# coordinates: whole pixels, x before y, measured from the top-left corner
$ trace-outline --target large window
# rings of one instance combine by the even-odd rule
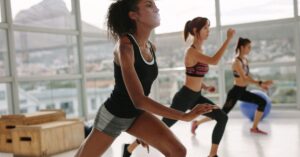
[[[112,73],[113,69],[113,42],[107,40],[106,36],[101,37],[103,38],[95,38],[89,37],[91,38],[86,37],[82,39],[84,39],[84,47],[85,65],[85,69],[87,73]]]
[[[91,114],[91,113],[94,114],[98,111],[99,108],[110,95],[112,90],[114,86],[114,80],[110,79],[114,76],[110,75],[104,75],[103,77],[95,79],[88,79],[86,83],[86,87],[87,103],[88,113]]]
[[[245,0],[241,2],[240,0],[220,0],[221,16],[221,23],[224,25],[234,24],[245,23],[261,21],[277,19],[286,18],[290,18],[294,16],[293,9],[293,0]]]
[[[214,27],[216,25],[215,10],[215,4],[213,0],[208,1],[206,0],[185,0],[183,1],[179,0],[173,1],[164,0],[160,1],[156,1],[158,8],[160,9],[161,25],[156,29],[156,33],[160,34],[161,33],[175,32],[182,31],[184,28],[186,22],[198,16],[207,17],[211,22],[211,27]]]
[[[78,81],[68,80],[66,81],[42,81],[34,83],[28,82],[24,82],[20,83],[19,93],[20,109],[22,113],[33,112],[42,109],[47,109],[52,108],[59,109],[63,109],[69,117],[79,116],[80,114],[79,110],[80,110],[79,102],[78,85]]]
[[[9,89],[10,89],[8,84],[6,84],[0,83],[0,115],[4,114],[8,114],[9,113],[8,106],[9,96],[8,98],[9,94]]]
[[[105,27],[106,16],[108,9],[109,5],[114,1],[108,0],[91,0],[85,1],[87,0],[82,0],[80,1],[81,9],[82,23],[83,31],[86,32],[92,32],[105,33],[106,25]]]
[[[296,42],[294,38],[295,28],[294,22],[276,22],[268,24],[262,23],[257,25],[251,24],[243,26],[230,26],[235,28],[237,32],[236,36],[229,46],[228,51],[225,55],[226,62],[231,62],[235,54],[235,50],[238,39],[238,37],[249,38],[251,41],[252,48],[249,57],[249,61],[253,63],[254,62],[292,62],[296,61],[295,55],[296,51]],[[225,37],[227,28],[224,28],[223,33]]]
[[[75,27],[75,20],[71,5],[72,1],[70,0],[29,0],[23,1],[17,0],[13,0],[11,1],[12,9],[12,13],[13,21],[15,24],[22,25],[40,27],[55,28],[70,29],[74,29]]]
[[[4,114],[19,110],[23,113],[32,112],[42,109],[63,109],[69,117],[79,116],[83,114],[88,118],[93,118],[97,110],[109,96],[114,86],[113,65],[115,42],[107,38],[106,18],[109,7],[116,0],[0,0],[0,114]],[[260,79],[274,79],[275,83],[268,93],[272,100],[274,106],[291,106],[297,104],[296,99],[297,88],[296,79],[296,61],[297,45],[299,41],[296,27],[299,27],[299,23],[294,16],[294,0],[219,0],[220,4],[215,4],[216,0],[189,0],[181,1],[157,0],[155,2],[159,9],[161,23],[150,36],[157,49],[156,53],[159,70],[159,76],[152,89],[154,95],[161,103],[171,104],[174,95],[182,86],[185,80],[184,56],[186,49],[190,47],[192,42],[190,37],[186,43],[183,38],[183,30],[186,22],[196,17],[206,17],[210,20],[211,28],[209,38],[203,44],[203,52],[211,57],[217,52],[226,37],[226,30],[230,27],[236,28],[237,32],[219,66],[210,66],[210,70],[204,79],[205,83],[216,87],[216,92],[210,93],[203,91],[204,95],[216,103],[226,94],[221,91],[225,88],[227,92],[233,85],[233,77],[230,69],[238,36],[249,38],[252,42],[252,49],[249,55],[249,60],[253,77]],[[19,98],[19,104],[12,104],[12,98]],[[220,26],[216,24],[216,18],[221,20]],[[81,93],[82,88],[86,88],[85,93]],[[258,87],[249,86],[249,90]],[[10,20],[7,15],[12,15],[12,19]],[[216,13],[220,13],[220,17],[216,17]],[[221,83],[225,77],[225,84]],[[221,8],[216,11],[216,6]],[[83,21],[75,21],[79,18]],[[13,20],[11,24],[6,22]],[[12,89],[18,89],[14,93]],[[220,75],[224,73],[225,69],[225,76]],[[298,3],[299,12],[300,4]]]
[[[8,64],[9,58],[8,60],[7,45],[6,34],[5,30],[1,30],[0,28],[0,77],[3,76],[7,76],[8,74]]]
[[[78,72],[78,63],[77,44],[75,36],[70,36],[54,34],[39,33],[21,32],[15,32],[14,35],[15,41],[16,57],[18,76],[45,75],[73,74]]]

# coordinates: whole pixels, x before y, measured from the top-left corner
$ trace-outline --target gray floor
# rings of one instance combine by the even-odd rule
[[[285,112],[286,116],[281,116],[281,110],[268,117],[260,124],[260,128],[269,132],[268,136],[250,134],[249,129],[252,123],[248,120],[234,113],[230,117],[223,139],[220,146],[219,156],[222,157],[300,157],[300,112]],[[210,122],[199,126],[196,137],[190,133],[190,123],[178,122],[172,129],[181,141],[186,147],[188,152],[187,157],[206,157],[209,153],[211,138],[211,133],[215,122]],[[102,157],[121,157],[121,152],[122,144],[126,142],[131,142],[134,138],[124,133],[123,133],[112,145]],[[163,155],[153,148],[150,149],[149,155],[146,150],[138,146],[138,148],[131,157],[162,157]],[[75,150],[63,154],[55,155],[55,157],[67,157],[74,156]],[[0,157],[11,157],[14,155],[0,153]]]

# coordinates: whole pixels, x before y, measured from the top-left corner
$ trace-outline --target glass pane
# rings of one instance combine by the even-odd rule
[[[183,70],[176,70],[172,71],[160,71],[158,77],[158,93],[159,99],[158,99],[160,103],[168,105],[171,105],[172,101],[173,98],[175,94],[183,85],[185,77],[185,74]]]
[[[16,54],[17,70],[19,76],[45,75],[71,74],[78,73],[78,61],[77,44],[75,36],[71,36],[51,34],[40,33],[20,32],[15,32],[14,35],[15,40]]]
[[[179,0],[173,1],[163,0],[159,0],[161,1],[156,1],[157,5],[160,10],[161,24],[156,30],[156,33],[160,34],[161,33],[173,32],[182,31],[184,28],[185,23],[195,17],[200,16],[206,17],[210,20],[212,28],[216,25],[215,14],[215,1],[199,0],[184,0],[186,1]]]
[[[297,91],[296,76],[296,67],[294,66],[284,66],[276,67],[272,66],[274,67],[254,68],[251,72],[254,78],[259,78],[257,79],[265,80],[269,79],[274,80],[274,84],[273,86],[268,93],[271,99],[274,106],[282,106],[282,104],[286,104],[284,106],[290,105],[292,104],[296,104],[296,95]]]
[[[241,23],[245,23],[257,21],[261,21],[277,19],[286,18],[290,18],[294,16],[293,10],[293,0],[263,0],[265,1],[259,0],[244,0],[241,4],[241,0],[222,0],[220,1],[221,15],[221,21],[222,25],[236,24]]]
[[[28,0],[24,1],[16,0],[12,0],[11,3],[12,7],[12,11],[13,23],[21,25],[25,25],[39,27],[57,28],[70,29],[74,29],[75,27],[75,19],[74,14],[72,10],[71,0]]]
[[[296,104],[296,93],[297,89],[296,80],[296,67],[294,66],[286,66],[276,67],[272,66],[274,67],[268,67],[252,68],[250,69],[252,77],[255,79],[264,80],[273,80],[274,82],[273,86],[272,86],[268,92],[268,94],[272,101],[272,105],[275,106],[291,106]],[[226,90],[227,92],[232,88],[233,84],[233,74],[232,70],[226,70],[225,72]],[[256,85],[252,85],[248,87],[248,90],[255,89],[259,89]]]
[[[113,73],[109,74],[111,75],[107,75],[98,79],[88,79],[86,83],[86,87],[88,108],[88,113],[91,114],[96,114],[99,108],[110,95],[112,90],[114,86]]]
[[[184,84],[185,80],[185,71],[183,70],[169,70],[165,71],[160,71],[158,79],[158,88],[159,102],[165,104],[170,105],[175,94],[175,93],[179,91]],[[218,90],[219,92],[218,85],[218,73],[216,69],[211,69],[211,71],[206,75],[205,80],[205,84],[216,87],[216,91],[217,92],[211,93],[204,91],[202,93],[203,95],[211,100],[215,103],[218,104],[219,100],[219,95]]]
[[[265,24],[257,25],[249,24],[249,26],[243,27],[234,27],[237,33],[234,39],[231,43],[225,55],[226,62],[231,62],[235,54],[235,50],[238,38],[238,37],[249,38],[251,42],[252,49],[249,55],[249,61],[253,63],[254,62],[292,62],[296,60],[295,58],[296,48],[295,49],[297,43],[294,39],[294,34],[296,31],[293,23],[284,22],[282,23]],[[225,36],[225,30],[223,30],[223,36]]]
[[[220,93],[219,92],[219,85],[218,83],[219,73],[215,66],[213,69],[210,65],[210,69],[209,72],[205,75],[204,82],[206,85],[215,87],[215,92],[210,93],[212,92],[204,91],[203,89],[202,93],[203,95],[212,101],[216,104],[219,104]]]
[[[77,116],[77,117],[81,114],[79,110],[80,106],[78,88],[78,81],[70,80],[64,81],[42,81],[34,83],[20,83],[19,94],[20,107],[21,113],[31,113],[41,109],[63,109],[66,113],[68,117],[73,117]]]
[[[6,31],[4,30],[0,30],[0,77],[3,76],[7,76],[8,74],[8,68],[9,64],[8,62],[9,58],[8,60],[7,45],[7,40]]]
[[[105,24],[106,16],[109,6],[113,1],[109,0],[81,0],[80,3],[81,12],[82,22],[82,27],[84,32],[98,32],[106,34],[106,33],[102,32],[107,29],[106,28]]]
[[[9,113],[8,106],[9,99],[8,95],[9,89],[9,85],[7,84],[0,83],[0,115],[7,114]]]
[[[184,67],[184,55],[186,48],[187,48],[191,45],[192,41],[190,40],[189,39],[186,43],[184,40],[182,32],[178,32],[174,33],[168,33],[156,35],[156,40],[155,38],[156,43],[157,53],[156,52],[158,63],[159,68],[169,68],[180,67]],[[218,45],[216,43],[218,40],[216,32],[214,29],[211,29],[209,38],[205,42],[203,46],[204,52],[210,56],[215,54],[218,49]]]
[[[111,73],[113,70],[113,51],[114,45],[112,41],[108,41],[104,36],[103,39],[99,38],[83,38],[84,42],[84,48],[85,62],[85,68],[87,73],[100,73],[98,72],[105,73]]]

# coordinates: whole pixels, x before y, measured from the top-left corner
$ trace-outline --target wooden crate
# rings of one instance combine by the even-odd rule
[[[17,156],[44,157],[59,153],[73,149],[78,148],[84,139],[84,126],[83,122],[79,121],[70,120],[68,121],[59,121],[41,124],[36,125],[24,126],[17,126],[17,128],[12,131],[12,135],[14,143],[13,146],[13,151],[16,157]]]
[[[11,131],[9,130],[16,128],[16,126],[21,125],[31,125],[44,123],[54,121],[61,120],[65,120],[66,115],[65,114],[63,111],[64,110],[42,110],[37,112],[28,114],[10,115],[2,115],[1,119],[0,120],[0,132],[3,133],[7,133]]]
[[[5,152],[9,153],[13,151],[12,138],[11,134],[4,134],[0,132],[0,152]]]

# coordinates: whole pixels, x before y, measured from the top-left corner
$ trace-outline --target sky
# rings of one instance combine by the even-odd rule
[[[251,22],[293,17],[293,0],[220,0],[221,10],[221,23],[224,25],[244,23]],[[156,29],[156,33],[165,33],[177,31],[182,31],[186,21],[191,19],[197,16],[201,16],[209,18],[211,22],[211,27],[216,26],[215,9],[215,0],[156,0],[157,5],[160,9],[161,25]],[[108,7],[114,1],[110,0],[80,0],[82,20],[101,29],[105,29],[105,18]],[[29,7],[42,1],[43,0],[12,0],[12,12],[13,18],[21,10],[31,8]],[[63,0],[66,4],[69,10],[71,10],[71,0]]]

